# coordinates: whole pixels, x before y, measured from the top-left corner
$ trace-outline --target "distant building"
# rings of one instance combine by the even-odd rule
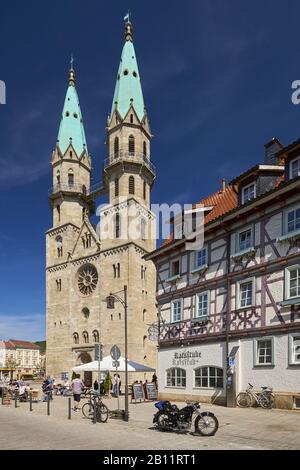
[[[262,386],[272,386],[276,397],[275,406],[285,408],[300,408],[299,378],[300,366],[300,139],[285,148],[276,138],[266,146],[265,162],[255,166],[236,178],[227,186],[223,183],[220,190],[199,202],[195,207],[202,205],[205,209],[205,219],[204,246],[196,252],[187,250],[185,240],[172,237],[146,258],[154,260],[157,270],[157,297],[160,313],[158,375],[160,397],[165,399],[210,401],[234,406],[236,394],[246,389],[250,382],[257,390]]]
[[[12,377],[18,377],[36,374],[38,366],[40,362],[40,347],[32,342],[12,339],[8,341],[0,341],[0,377],[8,374]]]

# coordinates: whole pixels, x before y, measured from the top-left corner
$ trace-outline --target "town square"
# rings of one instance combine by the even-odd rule
[[[5,44],[0,71],[0,195],[1,212],[0,239],[0,450],[11,450],[98,450],[104,465],[123,465],[132,468],[141,464],[198,465],[201,451],[294,451],[300,448],[300,69],[297,57],[299,3],[291,0],[288,8],[283,1],[192,0],[143,3],[115,1],[111,4],[92,0],[85,5],[78,0],[17,2],[18,15],[11,4],[3,4],[1,42]],[[143,451],[143,459],[132,451]]]

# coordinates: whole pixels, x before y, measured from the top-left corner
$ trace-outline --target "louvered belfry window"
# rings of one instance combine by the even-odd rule
[[[135,152],[135,140],[133,135],[130,135],[128,141],[128,148],[129,154],[134,154]]]
[[[135,181],[133,176],[131,176],[133,175],[129,176],[129,194],[130,194],[134,195],[135,193]]]

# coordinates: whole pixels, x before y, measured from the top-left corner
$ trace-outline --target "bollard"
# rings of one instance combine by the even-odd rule
[[[51,415],[50,414],[50,396],[48,393],[47,398],[47,416]]]
[[[71,420],[71,397],[68,397],[68,419]]]
[[[29,396],[29,402],[30,406],[29,407],[30,411],[33,411],[32,404],[32,393],[30,393]]]
[[[15,392],[15,408],[17,408],[17,396]]]
[[[94,406],[93,413],[93,421],[92,419],[93,424],[96,424],[97,422],[97,408],[96,399],[94,399],[93,402],[94,402],[93,405]]]

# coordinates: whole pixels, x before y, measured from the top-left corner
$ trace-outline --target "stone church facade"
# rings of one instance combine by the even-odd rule
[[[156,220],[150,209],[150,196],[155,177],[155,168],[150,159],[151,132],[144,103],[140,77],[134,48],[131,22],[125,24],[125,42],[119,67],[111,112],[106,129],[107,135],[108,157],[103,163],[103,182],[95,188],[91,187],[92,162],[88,150],[76,86],[75,72],[71,63],[67,91],[56,145],[52,156],[53,186],[49,195],[49,202],[53,215],[53,226],[46,233],[47,355],[47,372],[58,380],[63,372],[71,373],[73,366],[94,360],[95,343],[103,344],[103,356],[109,355],[111,345],[118,344],[124,357],[124,308],[118,301],[113,310],[107,308],[106,297],[112,292],[118,292],[121,298],[125,284],[128,290],[128,357],[132,360],[156,368],[157,353],[156,344],[148,339],[148,326],[157,321],[157,315],[155,303],[156,275],[154,264],[144,259],[145,255],[155,249],[154,229]],[[95,211],[95,198],[107,194],[109,203],[99,209],[100,229],[91,223],[91,217]],[[92,377],[85,373],[85,379],[90,382]]]

